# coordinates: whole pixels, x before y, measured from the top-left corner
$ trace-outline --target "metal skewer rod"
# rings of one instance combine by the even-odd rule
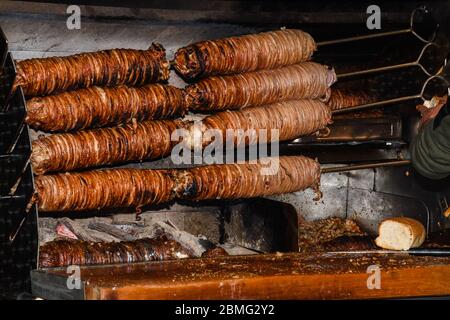
[[[417,249],[413,249],[402,251],[398,250],[369,250],[347,251],[330,251],[323,254],[327,256],[336,255],[340,255],[373,254],[391,254],[396,255],[398,254],[403,255],[408,254],[426,256],[450,256],[450,250],[446,249],[438,249],[421,248]]]
[[[411,14],[410,19],[409,28],[378,33],[366,35],[355,36],[351,37],[318,42],[316,45],[319,47],[322,46],[332,45],[345,43],[357,41],[374,39],[391,36],[411,33],[418,39],[422,42],[427,43],[433,42],[436,36],[436,33],[439,26],[437,23],[434,30],[429,40],[425,39],[415,31],[415,17],[417,12],[421,11],[426,14],[430,14],[430,11],[426,7],[422,6],[413,10]]]
[[[417,94],[419,95],[414,95],[395,98],[379,101],[365,104],[357,106],[341,109],[335,110],[332,111],[332,114],[339,114],[343,113],[359,111],[372,108],[375,107],[392,104],[411,101],[413,100],[422,98],[422,94]]]
[[[415,62],[411,62],[394,65],[387,66],[369,69],[361,70],[339,74],[337,76],[338,79],[341,79],[354,76],[366,75],[374,73],[389,71],[418,66],[422,68],[422,67],[417,61]]]
[[[418,57],[415,61],[380,67],[362,70],[340,74],[337,75],[337,78],[340,79],[355,76],[366,75],[376,73],[389,71],[408,68],[418,66],[426,75],[430,77],[434,75],[430,72],[421,64],[421,60],[428,48],[432,46],[438,46],[433,43],[429,43],[423,46],[421,51]],[[439,70],[434,70],[435,74]]]
[[[412,32],[412,28],[408,28],[406,29],[398,30],[386,32],[367,35],[364,35],[351,37],[319,42],[317,44],[318,47],[323,46],[332,45],[350,42],[357,41],[374,39],[384,37],[396,35],[406,34]]]
[[[424,94],[428,84],[430,82],[437,79],[437,80],[441,81],[441,85],[447,89],[450,85],[450,81],[447,74],[448,73],[447,69],[449,65],[447,59],[446,59],[443,66],[439,70],[437,75],[432,76],[427,79],[424,83],[419,94],[401,97],[384,100],[374,102],[361,105],[332,111],[332,114],[337,114],[358,111],[386,105],[404,102],[411,101],[416,99],[420,99],[424,100]]]
[[[395,161],[381,162],[373,163],[356,165],[352,165],[337,167],[322,168],[321,171],[323,173],[329,173],[342,172],[356,170],[368,169],[382,167],[387,167],[400,166],[412,164],[410,160],[393,160]]]

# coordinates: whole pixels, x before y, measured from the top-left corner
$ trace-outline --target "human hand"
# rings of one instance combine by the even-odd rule
[[[423,126],[431,120],[435,118],[443,106],[446,104],[447,100],[447,96],[445,96],[439,97],[435,96],[430,100],[426,101],[423,105],[420,105],[416,106],[416,110],[420,112],[421,113],[421,117],[419,125],[419,128],[423,127]]]

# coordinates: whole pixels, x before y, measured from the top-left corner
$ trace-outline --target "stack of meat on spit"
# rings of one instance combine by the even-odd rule
[[[301,156],[280,157],[279,170],[273,175],[261,175],[262,164],[246,163],[202,166],[188,169],[168,169],[164,170],[109,168],[102,167],[165,157],[169,155],[177,141],[171,141],[171,134],[175,129],[200,130],[217,129],[225,134],[225,129],[279,129],[278,140],[287,140],[316,132],[331,123],[331,109],[325,104],[331,95],[330,86],[337,80],[333,68],[309,61],[316,47],[313,37],[299,30],[280,30],[270,32],[196,43],[177,50],[172,66],[190,84],[182,90],[167,84],[170,64],[161,45],[154,44],[147,50],[118,49],[61,57],[23,60],[17,63],[16,86],[21,86],[28,100],[26,121],[32,128],[52,133],[33,141],[31,161],[36,178],[36,200],[40,210],[48,212],[66,212],[130,207],[137,208],[183,199],[191,200],[248,198],[303,190],[309,187],[317,188],[320,180],[320,167],[317,161]],[[65,253],[76,255],[78,250],[95,252],[96,259],[85,263],[122,262],[123,252],[114,257],[101,257],[111,251],[107,245],[83,243]],[[142,241],[134,246],[126,242],[117,251],[129,249],[128,258],[132,261],[144,261],[154,259],[148,252],[162,249],[149,249],[154,243]],[[46,243],[43,265],[59,266],[58,251],[70,245],[55,242]],[[200,128],[193,129],[193,123],[180,119],[189,111],[212,114],[203,119]],[[83,258],[64,258],[83,263]],[[168,258],[175,257],[170,254],[159,254]],[[250,143],[246,140],[237,143]]]

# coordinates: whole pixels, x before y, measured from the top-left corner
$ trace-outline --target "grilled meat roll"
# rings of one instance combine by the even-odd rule
[[[180,120],[157,120],[126,124],[122,127],[102,128],[70,133],[55,134],[35,140],[32,145],[31,163],[35,174],[43,174],[47,172],[66,171],[132,161],[138,161],[146,159],[154,159],[168,155],[177,141],[171,141],[171,135],[174,130],[187,125]]]
[[[235,146],[250,144],[258,142],[276,141],[284,141],[294,139],[300,136],[310,134],[319,130],[331,123],[331,111],[322,101],[305,99],[303,100],[292,100],[259,107],[252,107],[234,111],[225,111],[203,118],[201,127],[196,124],[192,126],[188,142],[192,148],[198,142],[194,139],[199,136],[203,137],[202,146],[211,143],[211,137],[205,134],[208,130],[219,130],[224,143],[227,138],[227,130],[233,130],[233,137]],[[278,129],[278,137],[271,137],[271,129]],[[243,130],[247,136],[244,136],[239,130]],[[262,134],[261,129],[267,130]]]
[[[297,99],[309,99],[322,98],[326,100],[330,90],[329,88],[336,80],[336,75],[334,71],[326,66],[311,62],[300,63],[302,64],[291,65],[276,69],[257,71],[235,75],[211,77],[202,80],[185,88],[186,94],[186,103],[191,110],[205,111],[209,112],[227,109],[237,109],[268,104],[276,102]]]
[[[36,129],[46,131],[66,131],[107,126],[129,122],[134,119],[138,121],[183,116],[186,112],[183,91],[170,85],[153,84],[134,88],[123,86],[109,88],[96,86],[43,97],[35,97],[27,101],[27,115],[25,119],[26,123]]]
[[[317,190],[320,182],[320,166],[318,162],[312,159],[301,156],[283,156],[278,158],[265,158],[274,162],[269,164],[255,163],[213,165],[193,168],[189,170],[193,177],[195,193],[190,198],[195,200],[216,199],[230,199],[249,198],[300,191],[310,187]],[[279,161],[274,170],[269,169],[269,166],[276,164]],[[267,168],[267,175],[262,171]]]
[[[361,90],[340,89],[336,89],[332,88],[330,97],[327,103],[331,110],[338,110],[356,106],[373,102],[376,100],[375,97],[371,96],[365,92]]]
[[[26,96],[47,95],[56,92],[88,87],[94,85],[109,86],[124,85],[135,86],[168,80],[169,74],[169,63],[166,59],[165,50],[160,44],[152,44],[148,50],[122,49],[116,49],[70,55],[62,57],[37,58],[22,60],[17,63],[17,73],[14,87],[21,86]]]
[[[173,64],[176,71],[187,81],[202,77],[213,75],[231,74],[278,67],[297,63],[310,60],[313,53],[316,49],[316,45],[312,37],[307,33],[300,30],[290,29],[281,30],[221,39],[204,41],[192,44],[186,47],[180,49],[176,52]]]
[[[185,179],[183,173],[172,170],[158,170],[124,169],[95,170],[77,173],[67,173],[37,176],[35,180],[39,209],[43,211],[63,211],[94,210],[106,208],[118,208],[133,207],[137,208],[146,205],[154,205],[172,201],[187,190],[192,180],[188,175]]]
[[[156,238],[145,238],[131,241],[121,242],[97,242],[58,240],[48,242],[40,247],[39,258],[39,264],[41,268],[54,267],[59,267],[73,265],[120,264],[138,262],[172,260],[193,257],[191,253],[179,243],[163,236]]]
[[[68,211],[101,209],[106,208],[137,207],[162,203],[178,199],[204,200],[209,199],[232,199],[256,197],[303,190],[309,187],[317,189],[320,181],[320,166],[316,161],[302,156],[291,156],[293,157],[266,158],[264,163],[250,163],[215,165],[186,169],[159,170],[139,169],[114,169],[62,174],[37,176],[35,180],[38,206],[41,211]]]

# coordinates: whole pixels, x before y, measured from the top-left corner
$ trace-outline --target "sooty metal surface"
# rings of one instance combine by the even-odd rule
[[[15,75],[15,67],[11,54],[7,51],[5,63],[1,69],[0,96],[0,213],[0,296],[10,298],[15,297],[24,292],[31,292],[30,271],[37,267],[38,243],[37,212],[36,206],[33,202],[33,178],[29,158],[31,149],[28,128],[23,122],[25,115],[25,100],[21,89],[17,90],[12,94],[11,90]],[[5,50],[6,38],[2,38],[0,42],[0,49]],[[4,36],[1,31],[0,36]]]

